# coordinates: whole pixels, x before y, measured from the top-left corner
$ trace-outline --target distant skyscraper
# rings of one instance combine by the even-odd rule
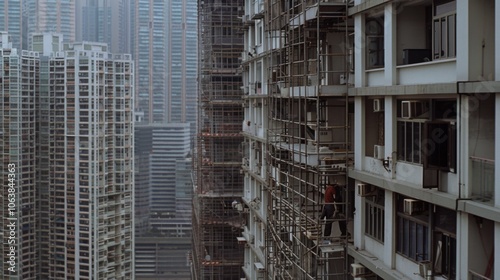
[[[140,111],[144,111],[144,121],[147,123],[165,123],[167,120],[167,114],[166,110],[167,106],[167,61],[166,57],[167,41],[167,25],[166,21],[167,9],[167,4],[165,0],[161,1],[143,0],[135,0],[133,10],[135,17],[133,34],[134,40],[134,49],[133,53],[136,64],[136,91],[137,96],[136,103],[136,108]]]
[[[26,40],[27,38],[26,30],[23,29],[23,4],[21,0],[0,0],[0,31],[8,31],[11,38],[13,47],[19,50],[23,47],[23,49],[27,49],[28,40]]]
[[[139,149],[145,151],[138,155],[139,162],[145,162],[141,157],[148,157],[150,164],[148,168],[150,177],[142,182],[150,181],[150,209],[153,216],[159,219],[161,217],[166,218],[175,216],[176,202],[176,162],[177,160],[186,158],[190,150],[189,124],[183,124],[178,123],[174,124],[136,125],[136,135],[141,135],[137,138],[136,147],[143,146]]]
[[[75,42],[75,0],[24,0],[23,4],[25,17],[25,22],[29,38],[31,41],[31,34],[39,32],[55,32],[63,34],[65,42]]]
[[[108,44],[111,52],[116,53],[131,53],[130,44],[130,0],[83,0],[76,2],[76,41],[82,41],[103,42]]]
[[[197,49],[198,45],[197,18],[197,0],[186,0],[182,1],[168,0],[169,5],[167,18],[168,30],[168,50],[167,54],[168,64],[168,93],[167,109],[169,122],[188,122],[192,124],[192,134],[194,134],[195,129],[197,106],[197,86],[198,54]]]
[[[138,110],[145,112],[144,121],[148,123],[159,123],[188,122],[193,125],[192,133],[194,133],[194,125],[196,121],[197,97],[197,0],[191,0],[176,1],[170,0],[156,1],[144,0],[135,0],[133,12],[135,17],[133,33],[134,43],[134,57],[137,62],[137,98],[136,102]]]

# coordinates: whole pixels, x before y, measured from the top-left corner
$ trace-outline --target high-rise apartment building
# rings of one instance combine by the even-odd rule
[[[36,177],[37,168],[36,149],[36,102],[35,98],[38,91],[39,69],[39,60],[38,53],[18,50],[13,47],[6,32],[0,32],[0,146],[0,181],[3,187],[0,193],[1,215],[0,224],[2,231],[0,235],[1,241],[2,264],[0,268],[0,278],[5,279],[37,279],[39,265],[36,247],[39,233],[38,228],[36,202],[37,204]]]
[[[243,41],[242,24],[240,18],[243,14],[243,1],[198,1],[200,29],[199,33],[200,75],[198,127],[196,154],[193,211],[193,279],[238,279],[243,275],[241,269],[243,262],[243,247],[239,245],[236,238],[241,235],[244,219],[232,206],[234,200],[240,200],[243,192],[243,177],[241,173],[241,125],[243,118],[241,92],[242,80],[238,59],[243,49]]]
[[[16,201],[14,214],[17,218],[16,236],[16,272],[7,271],[8,266],[2,265],[2,278],[17,277],[24,279],[102,279],[106,278],[129,279],[134,276],[133,239],[134,206],[133,201],[133,134],[133,64],[130,55],[115,55],[108,53],[106,44],[86,43],[58,46],[58,52],[50,52],[43,44],[48,43],[50,47],[61,42],[61,36],[50,34],[35,34],[32,39],[43,52],[23,51],[21,55],[16,55],[16,49],[6,48],[2,49],[2,168],[6,171],[9,164],[15,164],[17,169],[9,172],[16,174]],[[2,212],[7,218],[8,204],[3,204]],[[2,252],[11,248],[3,245]],[[3,171],[2,180],[9,175]]]

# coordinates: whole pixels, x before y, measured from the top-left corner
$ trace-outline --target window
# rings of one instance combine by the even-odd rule
[[[384,67],[384,17],[371,18],[367,18],[366,22],[366,26],[367,62],[367,69],[375,68]]]
[[[365,234],[380,242],[384,243],[385,221],[385,212],[384,208],[385,200],[385,193],[383,189],[375,187],[376,189],[367,196],[365,198]]]
[[[405,201],[406,197],[399,195],[397,197],[397,215],[396,220],[397,230],[396,239],[397,245],[396,252],[408,258],[417,262],[431,259],[430,258],[429,249],[430,239],[429,222],[430,218],[428,208],[429,208],[428,203],[420,202],[422,207],[416,211],[412,211],[410,215],[405,213]]]
[[[404,100],[398,102],[397,140],[398,154],[398,160],[423,165],[425,170],[433,170],[449,172],[455,172],[456,166],[456,100],[444,99],[436,99],[432,100]],[[435,176],[439,173],[434,172]]]
[[[398,151],[398,160],[412,163],[421,164],[421,152],[420,148],[422,137],[423,121],[407,120],[401,120],[397,122]]]
[[[434,213],[434,224],[436,225],[434,229],[434,238],[433,251],[435,274],[440,274],[449,279],[456,279],[456,235],[455,237],[456,229],[456,212],[452,210],[437,206],[436,205]]]
[[[434,59],[439,59],[455,57],[456,55],[456,1],[448,0],[434,0],[433,17],[433,49]]]
[[[427,142],[422,143],[422,151],[424,158],[424,168],[454,172],[456,167],[456,126],[455,122],[434,121],[424,123],[424,138]]]

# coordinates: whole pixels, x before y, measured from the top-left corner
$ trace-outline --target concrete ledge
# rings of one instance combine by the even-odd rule
[[[386,96],[395,95],[405,95],[440,94],[457,94],[457,87],[456,83],[440,83],[438,84],[430,84],[408,85],[379,86],[373,87],[366,87],[350,88],[348,92],[349,96],[378,96],[382,95]]]
[[[500,223],[500,209],[488,204],[478,202],[471,200],[459,200],[457,206],[458,210],[467,213],[471,214],[487,219]]]
[[[457,196],[446,193],[433,189],[425,189],[417,185],[384,178],[364,171],[350,169],[348,172],[349,177],[367,183],[398,193],[424,201],[451,209],[456,209],[456,204]]]
[[[354,246],[350,245],[348,248],[348,254],[356,259],[360,263],[373,272],[384,279],[394,280],[409,279],[402,274],[396,270],[392,269],[384,264],[383,262],[374,256],[371,255],[368,251],[362,250],[356,250]]]
[[[457,94],[457,83],[458,87],[459,93],[465,94],[484,93],[496,93],[500,92],[500,81],[472,81],[468,82],[444,83],[428,84],[406,85],[378,86],[370,87],[357,87],[349,88],[348,93],[349,96],[361,96],[400,95],[443,94]]]
[[[500,92],[500,81],[471,81],[467,82],[458,82],[459,86],[459,92],[462,93],[493,93]]]
[[[352,16],[356,14],[361,13],[378,6],[384,4],[394,1],[392,0],[367,0],[362,3],[351,8],[349,8],[348,13],[349,16]]]

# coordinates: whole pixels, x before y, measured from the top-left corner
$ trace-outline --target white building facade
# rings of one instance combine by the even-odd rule
[[[244,119],[242,126],[242,130],[245,137],[242,147],[243,158],[242,163],[242,169],[244,173],[244,191],[241,204],[236,206],[236,210],[244,213],[247,220],[241,240],[245,240],[245,259],[243,270],[247,279],[257,279],[264,275],[263,271],[259,271],[256,267],[264,269],[266,262],[265,251],[267,219],[267,199],[266,190],[267,180],[266,163],[268,116],[267,98],[268,94],[267,78],[268,57],[265,51],[269,49],[263,28],[264,24],[264,1],[245,0],[245,13],[243,17],[244,31],[244,50],[241,55],[242,62],[243,92]]]
[[[361,272],[386,279],[486,279],[500,279],[500,274],[494,270],[500,263],[500,229],[499,210],[500,196],[495,174],[500,174],[499,166],[495,164],[500,155],[494,141],[500,131],[498,110],[500,105],[499,87],[500,61],[497,56],[500,49],[500,1],[406,1],[384,3],[369,0],[355,2],[349,13],[355,24],[354,58],[355,64],[354,87],[349,90],[349,95],[354,98],[355,116],[355,152],[354,167],[349,172],[349,177],[356,180],[355,187],[354,245],[349,248],[349,254],[363,267],[352,265]]]

